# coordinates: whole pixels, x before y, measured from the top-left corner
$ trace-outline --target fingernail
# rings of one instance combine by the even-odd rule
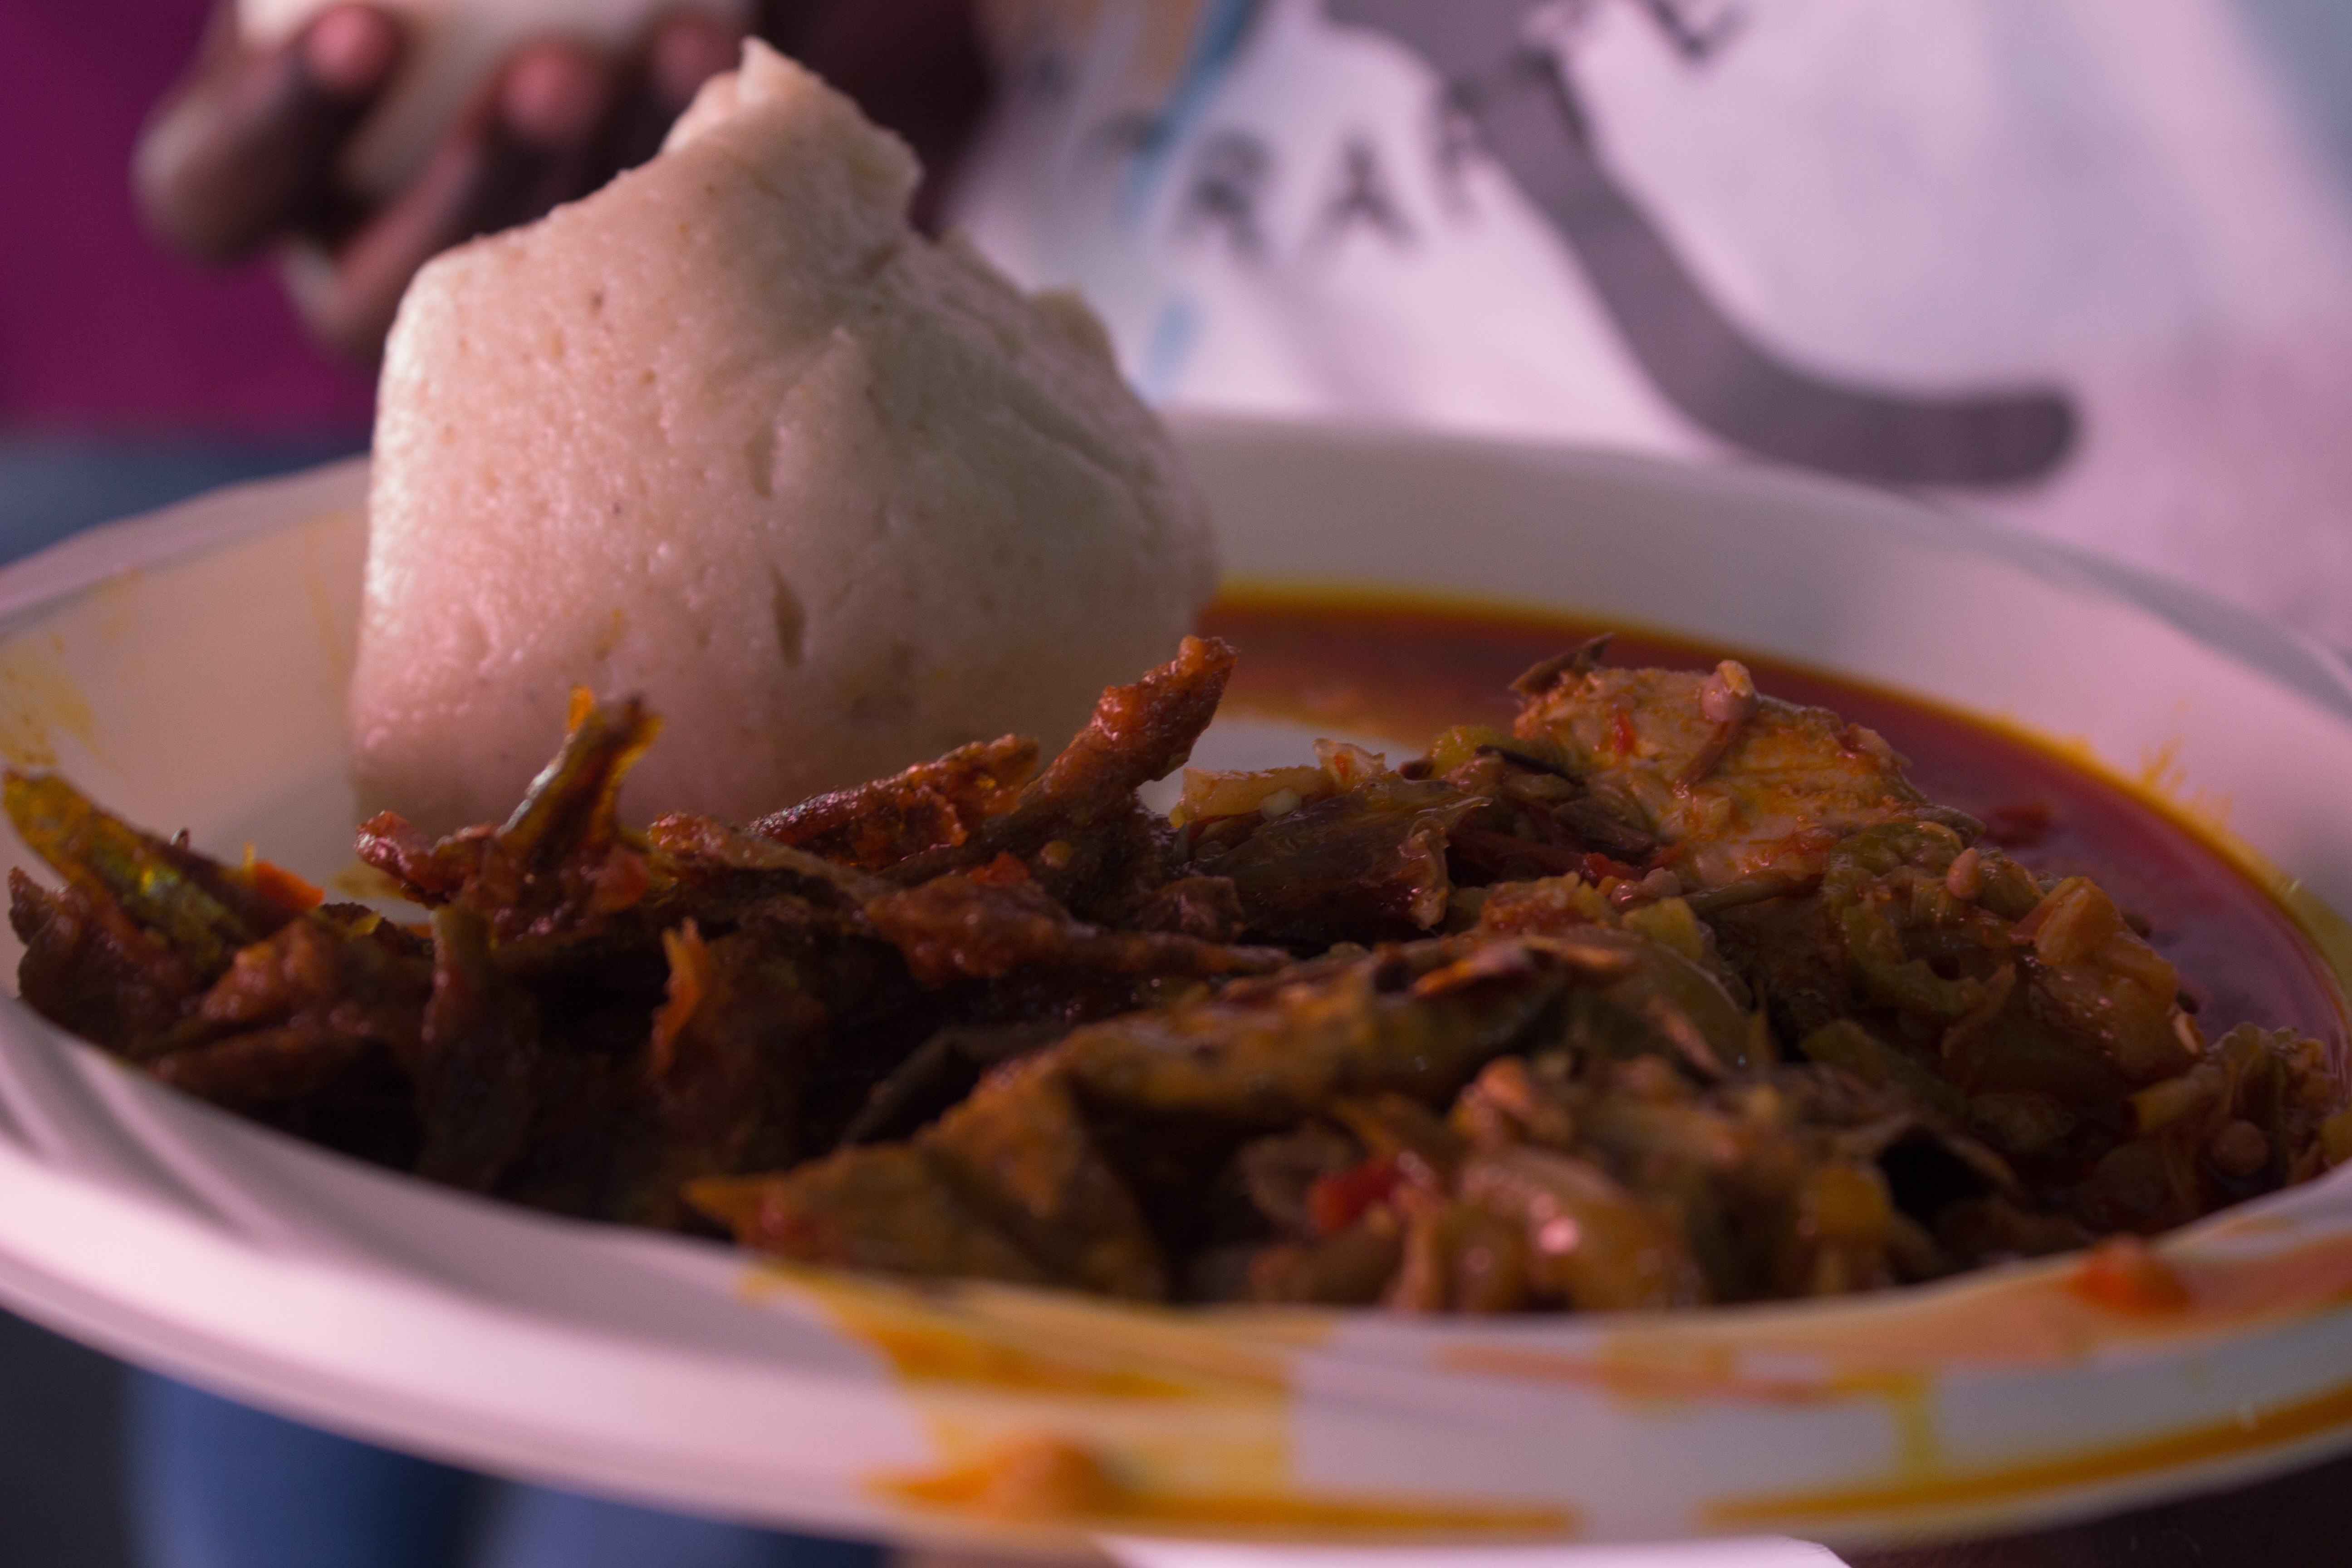
[[[507,125],[521,138],[548,148],[578,144],[592,133],[604,107],[602,78],[595,68],[573,51],[559,47],[539,47],[525,51],[509,69],[501,90],[500,110]]]
[[[302,58],[311,76],[326,90],[341,96],[356,96],[376,88],[391,67],[399,39],[390,20],[365,6],[345,5],[331,8],[310,27],[302,43]]]

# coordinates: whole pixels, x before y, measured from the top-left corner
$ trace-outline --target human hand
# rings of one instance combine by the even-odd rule
[[[485,80],[443,133],[418,173],[380,202],[359,195],[341,173],[347,146],[399,75],[406,41],[396,17],[367,4],[336,5],[280,46],[257,50],[240,44],[226,0],[195,62],[151,118],[134,158],[134,189],[149,226],[166,245],[199,260],[231,261],[274,245],[284,250],[289,289],[302,321],[324,344],[362,362],[377,358],[406,282],[435,253],[468,238],[535,217],[650,155],[703,79],[734,63],[741,31],[705,13],[681,12],[656,23],[638,49],[620,56],[553,36],[524,44]]]

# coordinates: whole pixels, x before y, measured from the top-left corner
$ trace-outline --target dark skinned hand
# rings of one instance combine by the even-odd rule
[[[284,258],[287,285],[303,322],[322,343],[362,363],[376,361],[406,283],[430,257],[467,238],[532,219],[649,156],[705,79],[735,63],[740,35],[704,15],[678,14],[655,25],[638,51],[618,58],[554,37],[523,46],[484,84],[447,130],[418,174],[386,201],[367,203],[337,178],[345,147],[399,72],[404,40],[396,16],[362,3],[331,7],[284,47],[254,52],[239,43],[230,0],[223,0],[197,58],[149,119],[134,160],[134,188],[150,228],[167,247],[197,260],[226,264],[275,247]],[[758,30],[858,101],[870,116],[907,138],[929,171],[914,215],[928,227],[936,216],[942,183],[985,105],[986,74],[970,0],[766,0]]]
[[[284,254],[289,289],[306,327],[327,346],[365,363],[377,358],[406,282],[432,255],[468,238],[534,218],[648,156],[703,79],[734,63],[740,35],[703,15],[679,15],[656,25],[638,51],[619,58],[561,37],[524,45],[473,94],[414,178],[382,204],[363,202],[336,177],[345,146],[398,73],[404,46],[398,19],[366,5],[330,8],[285,46],[257,52],[242,47],[225,5],[190,70],[151,116],[134,159],[133,185],[148,226],[166,246],[200,261],[230,262],[275,246]]]

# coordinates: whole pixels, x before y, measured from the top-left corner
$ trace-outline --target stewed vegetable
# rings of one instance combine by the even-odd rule
[[[431,841],[387,814],[362,827],[360,853],[433,913],[420,928],[320,897],[264,863],[227,867],[117,822],[55,777],[9,776],[8,813],[66,885],[11,877],[25,998],[47,1016],[174,1085],[304,1137],[435,1180],[569,1214],[733,1235],[744,1246],[806,1262],[1058,1286],[1145,1300],[1320,1302],[1463,1312],[1672,1307],[1864,1290],[2168,1226],[2315,1174],[2352,1150],[2343,1085],[2317,1038],[2242,1025],[2208,1041],[2169,963],[2093,880],[2037,876],[1958,813],[1927,802],[1874,731],[1761,695],[1737,662],[1703,674],[1612,668],[1591,643],[1527,672],[1510,731],[1458,727],[1402,765],[1348,744],[1263,773],[1190,773],[1171,816],[1144,807],[1138,788],[1181,765],[1217,708],[1234,655],[1193,638],[1171,665],[1104,696],[1090,728],[1040,772],[1034,745],[1007,738],[740,826],[675,815],[632,832],[614,815],[619,779],[658,727],[635,703],[583,708],[562,750],[509,820]]]

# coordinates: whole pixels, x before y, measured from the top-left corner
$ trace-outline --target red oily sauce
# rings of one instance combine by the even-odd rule
[[[1608,653],[1611,664],[1706,670],[1726,656],[1742,659],[1763,694],[1828,710],[1880,731],[1909,762],[1909,777],[1929,798],[1975,816],[1997,842],[2040,874],[2091,876],[2129,913],[2147,922],[2149,942],[2179,970],[2209,1039],[2241,1022],[2296,1029],[2323,1041],[2340,1062],[2346,1048],[2344,996],[2310,942],[2270,894],[2194,831],[2143,797],[2086,772],[2030,741],[1928,703],[1738,652],[1646,635],[1617,634]],[[1451,724],[1479,723],[1507,729],[1518,710],[1507,687],[1525,668],[1609,628],[1565,618],[1419,606],[1325,605],[1272,599],[1221,601],[1202,616],[1202,630],[1231,641],[1241,656],[1224,709],[1391,738],[1417,751]]]

